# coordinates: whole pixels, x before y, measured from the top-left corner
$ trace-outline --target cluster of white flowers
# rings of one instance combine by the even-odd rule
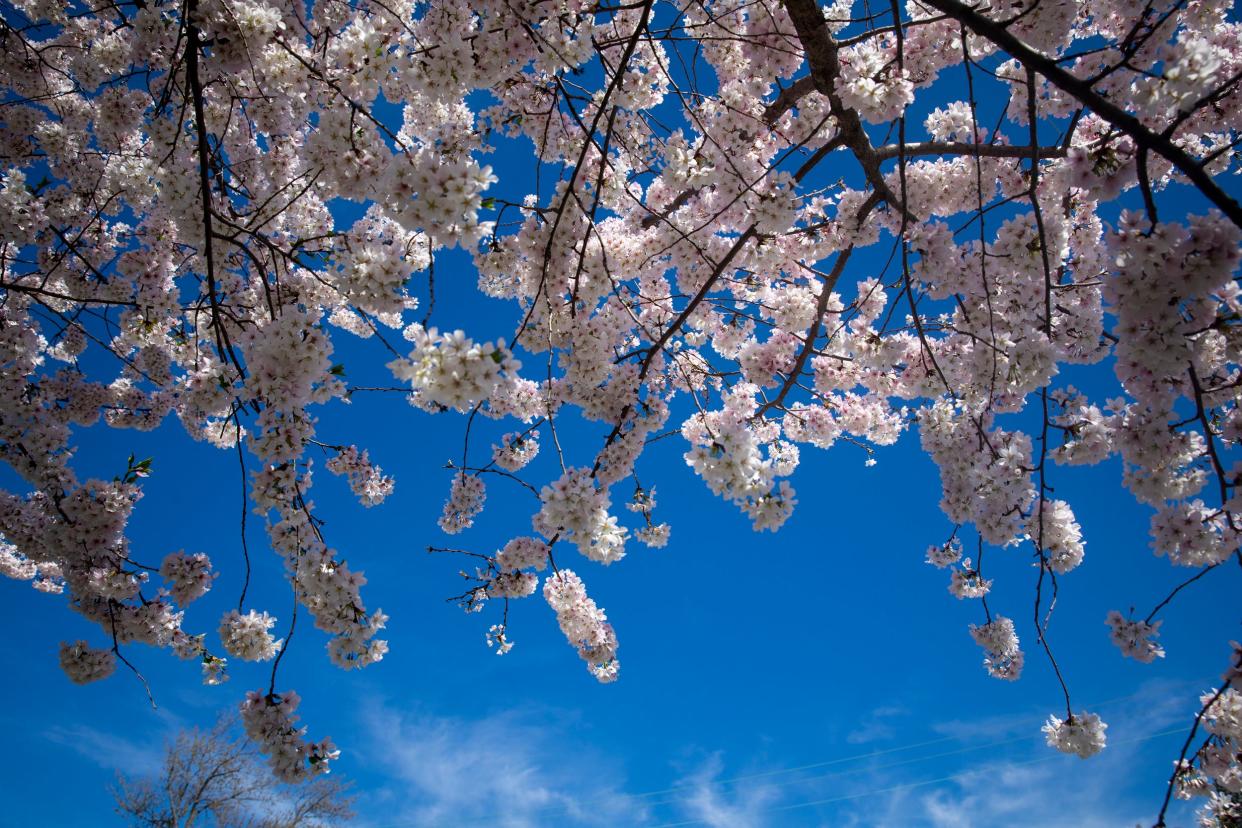
[[[541,509],[533,518],[533,528],[548,538],[560,537],[572,541],[583,555],[603,564],[611,564],[623,558],[627,530],[617,524],[617,518],[608,514],[608,507],[611,502],[606,491],[597,487],[590,470],[585,468],[570,468],[557,480],[543,488],[540,493]]]
[[[545,580],[543,591],[545,599],[555,612],[561,629],[570,643],[577,648],[580,656],[587,662],[590,672],[601,682],[613,682],[619,675],[619,663],[616,658],[618,643],[615,633],[604,612],[590,599],[580,578],[570,570],[563,569]]]
[[[1108,726],[1095,713],[1081,712],[1070,715],[1067,719],[1063,720],[1052,714],[1042,729],[1046,736],[1047,744],[1061,752],[1075,754],[1084,759],[1094,755],[1104,749],[1106,741],[1105,732]]]
[[[233,610],[223,616],[219,629],[220,638],[226,651],[233,657],[248,661],[265,661],[275,657],[283,641],[275,639],[269,632],[276,623],[276,618],[266,613],[257,613],[252,610],[243,615],[238,610]]]
[[[1024,654],[1020,648],[1020,644],[1012,619],[998,615],[984,625],[970,625],[970,632],[976,643],[984,649],[985,653],[984,665],[989,674],[996,678],[1012,681],[1019,679],[1024,663]]]
[[[415,345],[408,359],[398,359],[388,364],[396,378],[409,382],[414,390],[415,401],[421,406],[434,410],[438,407],[467,411],[475,404],[489,399],[505,377],[513,377],[520,366],[505,346],[488,342],[476,343],[460,330],[440,335],[436,328],[426,329],[416,323],[405,330],[405,337]]]
[[[227,672],[227,660],[204,652],[201,659],[201,676],[203,685],[213,686],[222,684],[230,679]]]
[[[537,437],[532,434],[522,434],[514,432],[502,436],[500,444],[492,446],[493,461],[504,470],[511,472],[517,472],[526,466],[537,456],[540,447]]]
[[[1052,423],[1065,430],[1066,442],[1051,453],[1054,460],[1061,463],[1076,465],[1093,465],[1106,459],[1113,452],[1115,418],[1106,414],[1098,407],[1082,399],[1071,386],[1063,396],[1065,411],[1053,418]]]
[[[487,584],[487,595],[492,598],[517,598],[526,597],[533,594],[538,586],[538,577],[532,573],[522,572],[504,572],[497,575]]]
[[[338,287],[350,300],[352,306],[382,318],[389,314],[400,315],[401,311],[416,304],[416,300],[406,297],[404,287],[411,275],[426,268],[429,260],[428,242],[424,234],[410,234],[385,214],[379,205],[373,204],[364,216],[349,230],[349,247],[331,263],[338,278]],[[332,322],[363,336],[372,336],[372,330],[364,324],[355,324],[359,317],[342,307],[333,312]]]
[[[1036,508],[1028,521],[1028,532],[1047,558],[1049,568],[1060,575],[1077,567],[1083,561],[1084,553],[1081,530],[1068,503],[1060,500],[1045,500],[1041,508]]]
[[[494,647],[496,655],[504,655],[508,653],[514,645],[513,641],[507,637],[505,628],[501,625],[492,625],[489,629],[486,635],[486,642],[489,647]]]
[[[18,550],[16,546],[0,539],[0,575],[16,580],[30,581],[33,588],[40,591],[50,593],[61,593],[64,587],[59,565],[51,561],[37,562],[28,558]]]
[[[1220,512],[1211,509],[1201,500],[1196,499],[1192,501],[1166,504],[1152,517],[1152,537],[1151,546],[1157,555],[1167,555],[1171,562],[1178,565],[1196,567],[1220,563],[1237,549],[1239,541],[1238,532],[1231,527]]]
[[[1242,694],[1232,684],[1242,677],[1242,645],[1231,641],[1233,651],[1223,677],[1224,685],[1216,691],[1202,694],[1199,701],[1203,706],[1200,722],[1209,736],[1192,757],[1183,760],[1177,765],[1176,792],[1180,798],[1204,797],[1208,800],[1198,812],[1199,824],[1205,828],[1228,828],[1239,815],[1238,806],[1242,799]]]
[[[550,550],[549,546],[536,538],[528,537],[519,537],[508,542],[496,555],[497,564],[503,572],[512,572],[529,568],[541,570],[546,567]]]
[[[246,386],[255,397],[269,401],[278,409],[288,411],[322,397],[334,387],[336,378],[330,374],[332,346],[330,339],[318,324],[318,318],[288,309],[267,324],[249,329],[238,341],[246,355],[248,372]]]
[[[1216,736],[1242,743],[1242,692],[1231,688],[1224,691],[1213,702],[1212,698],[1215,694],[1204,694],[1199,701],[1207,707],[1203,719],[1204,727],[1211,733]]]
[[[201,553],[188,555],[183,552],[175,552],[165,557],[160,568],[160,576],[170,583],[169,593],[177,605],[184,606],[205,594],[210,588],[215,575],[211,570],[210,562],[207,556]]]
[[[316,774],[329,772],[329,762],[338,757],[339,753],[330,739],[310,743],[304,739],[306,728],[296,726],[297,717],[295,713],[301,699],[293,690],[282,694],[265,694],[260,691],[249,691],[240,708],[244,727],[247,734],[269,758],[269,763],[277,777],[286,782],[300,782]]]
[[[379,504],[394,491],[394,478],[384,475],[379,467],[371,463],[366,450],[360,450],[355,446],[349,446],[340,450],[336,456],[327,461],[326,466],[333,474],[346,475],[351,489],[362,505],[368,508]]]
[[[740,383],[725,395],[723,410],[694,415],[682,425],[682,434],[693,447],[685,455],[686,461],[704,480],[713,492],[734,502],[752,519],[756,530],[776,530],[788,519],[797,503],[793,487],[786,481],[777,479],[791,474],[799,463],[799,453],[795,445],[777,439],[780,428],[770,421],[755,427],[753,419],[758,410],[757,396],[759,389],[753,384]]]
[[[898,71],[885,51],[877,48],[856,49],[844,66],[848,71],[837,81],[836,90],[847,107],[854,109],[869,122],[880,123],[890,120],[900,114],[914,98],[914,88],[903,72]]]
[[[949,592],[959,599],[980,598],[988,594],[992,585],[992,580],[982,578],[978,570],[974,568],[970,558],[964,558],[961,568],[955,569],[951,572],[950,583],[948,587]]]
[[[485,486],[480,476],[459,472],[453,479],[449,499],[445,502],[439,524],[442,530],[449,534],[456,534],[473,525],[473,518],[482,511],[486,495]]]
[[[634,538],[648,547],[657,548],[664,548],[669,542],[671,531],[670,525],[666,523],[661,523],[641,528],[634,533]]]
[[[1015,537],[1021,527],[1018,517],[1025,513],[1034,494],[1028,471],[1031,467],[1031,441],[1027,435],[995,429],[983,433],[992,450],[979,450],[980,431],[969,418],[961,418],[950,403],[942,402],[920,412],[920,434],[923,446],[939,465],[944,495],[940,506],[955,523],[974,523],[985,542],[1002,546]]]
[[[383,659],[388,650],[387,641],[373,637],[386,626],[389,617],[380,610],[368,612],[361,595],[361,587],[367,582],[363,573],[352,570],[335,556],[332,549],[317,547],[304,551],[294,561],[294,575],[299,588],[301,601],[314,614],[316,627],[333,635],[327,646],[330,660],[341,669],[360,669]]]
[[[926,553],[926,563],[941,569],[947,568],[957,563],[963,557],[961,541],[956,537],[952,537],[947,543],[929,546]]]
[[[84,641],[78,641],[71,644],[65,642],[61,642],[59,658],[61,668],[75,684],[85,684],[106,678],[116,670],[116,662],[112,651],[92,648]]]
[[[1121,651],[1123,655],[1144,663],[1150,663],[1156,658],[1165,656],[1165,650],[1152,639],[1159,635],[1159,628],[1163,621],[1150,622],[1129,620],[1122,616],[1120,612],[1114,610],[1109,612],[1106,622],[1111,629],[1111,640]]]

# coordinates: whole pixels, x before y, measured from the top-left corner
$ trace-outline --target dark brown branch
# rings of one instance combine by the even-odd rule
[[[972,8],[956,0],[926,0],[926,4],[957,20],[980,36],[988,40],[1074,98],[1132,139],[1138,147],[1157,153],[1171,163],[1238,227],[1242,228],[1242,206],[1219,187],[1201,164],[1173,142],[1170,137],[1154,132],[1143,125],[1138,119],[1095,91],[1091,84],[1076,77],[1060,67],[1054,59],[1038,52],[1018,39],[1003,23],[991,20]],[[799,4],[814,5],[810,0],[790,0],[789,7]]]
[[[797,79],[789,86],[782,89],[776,99],[765,108],[763,115],[764,122],[771,126],[798,103],[803,97],[816,89],[815,81],[810,74]]]

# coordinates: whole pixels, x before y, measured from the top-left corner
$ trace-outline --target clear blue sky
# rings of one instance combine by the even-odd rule
[[[361,443],[398,483],[385,505],[365,511],[319,461],[315,494],[329,543],[369,578],[363,597],[389,614],[390,655],[361,673],[342,674],[327,662],[322,635],[302,618],[276,688],[299,691],[311,739],[331,735],[343,752],[335,768],[358,787],[359,824],[371,828],[456,825],[747,826],[1125,826],[1152,822],[1200,692],[1216,682],[1238,630],[1239,569],[1229,564],[1191,588],[1167,614],[1161,638],[1169,656],[1148,666],[1125,660],[1110,643],[1104,619],[1109,609],[1148,611],[1182,575],[1148,549],[1148,511],[1120,489],[1120,463],[1051,472],[1057,496],[1073,502],[1087,542],[1085,564],[1064,579],[1050,637],[1079,708],[1097,712],[1110,724],[1108,749],[1093,761],[1064,756],[1045,746],[1038,727],[1060,707],[1056,681],[1034,642],[1030,621],[1034,579],[1027,548],[988,551],[993,610],[1017,619],[1028,657],[1025,675],[1015,685],[988,678],[966,625],[982,622],[980,606],[948,595],[946,574],[923,563],[924,549],[948,536],[936,471],[910,432],[867,469],[863,452],[844,443],[828,453],[806,448],[794,482],[801,505],[779,534],[755,534],[737,510],[713,497],[685,465],[680,437],[657,442],[638,465],[643,482],[658,485],[657,518],[673,523],[672,543],[661,551],[633,544],[626,560],[608,569],[574,558],[560,561],[580,572],[618,630],[623,669],[618,683],[601,687],[587,674],[539,596],[512,604],[513,652],[499,659],[483,642],[499,606],[469,617],[443,599],[462,590],[456,572],[469,562],[425,553],[429,543],[492,552],[511,537],[528,533],[534,497],[517,485],[490,478],[486,510],[474,529],[448,539],[435,526],[452,475],[442,465],[460,453],[462,417],[419,413],[396,396],[361,394],[320,414],[320,440]],[[267,680],[268,666],[232,663],[230,683],[201,687],[197,666],[139,646],[127,651],[152,684],[159,707],[152,711],[138,682],[123,668],[106,681],[82,688],[71,685],[57,666],[57,643],[81,637],[102,646],[101,632],[64,609],[64,599],[5,582],[0,616],[15,634],[0,641],[10,676],[3,725],[8,744],[0,759],[0,826],[118,826],[107,787],[116,772],[143,774],[158,764],[163,740],[183,726],[204,725]],[[209,594],[188,609],[185,627],[211,635],[240,590],[240,486],[236,454],[193,443],[171,422],[152,434],[94,429],[84,432],[76,464],[80,477],[119,475],[130,453],[155,460],[130,528],[135,557],[153,562],[176,550],[208,552],[222,574]],[[478,296],[468,260],[458,252],[438,259],[434,324],[482,339],[508,338],[516,320],[512,306]],[[290,597],[258,519],[251,517],[248,536],[256,571],[248,604],[288,621]],[[339,357],[351,382],[389,384],[382,348],[339,334]],[[492,193],[520,197],[532,172],[524,153],[507,151],[491,159],[501,180]],[[474,441],[483,450],[513,424],[484,421]],[[1107,369],[1067,380],[1090,390],[1106,387]],[[603,433],[594,425],[567,438],[586,449]],[[541,483],[554,475],[547,450],[530,473]],[[860,258],[855,276],[880,264]],[[1191,824],[1184,806],[1173,824]]]

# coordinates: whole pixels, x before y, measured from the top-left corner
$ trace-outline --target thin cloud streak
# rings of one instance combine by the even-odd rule
[[[728,791],[716,781],[723,769],[723,763],[720,754],[716,752],[688,779],[690,787],[685,796],[677,801],[678,806],[691,823],[714,828],[756,828],[769,823],[764,819],[764,815],[783,795],[776,787],[765,784],[747,784]]]
[[[473,823],[510,828],[530,828],[547,825],[597,826],[641,824],[647,818],[644,804],[620,791],[624,778],[617,762],[573,738],[564,727],[543,722],[531,713],[510,712],[469,720],[398,711],[382,702],[367,706],[361,719],[367,743],[366,755],[383,761],[369,770],[386,778],[381,790],[372,796],[359,823],[374,828],[406,828]]]
[[[45,736],[49,741],[69,748],[99,767],[124,773],[128,776],[137,777],[158,774],[162,768],[166,747],[160,742],[148,741],[140,742],[134,741],[112,732],[81,724],[55,725],[47,729]]]
[[[702,825],[732,828],[736,825],[830,825],[848,828],[988,828],[999,824],[1012,828],[1128,828],[1151,823],[1164,789],[1135,788],[1134,768],[1150,764],[1165,746],[1182,738],[1188,724],[1184,683],[1155,680],[1144,684],[1136,694],[1099,703],[1110,723],[1108,750],[1087,761],[1057,753],[1043,744],[1037,714],[1004,715],[976,722],[944,723],[932,727],[936,732],[961,734],[958,748],[895,760],[859,761],[833,773],[777,779],[781,772],[749,775],[764,777],[763,806],[751,809],[714,810],[726,801],[720,791],[729,780],[715,780],[715,774],[699,774],[699,786],[682,800],[701,808],[683,807],[684,818],[661,823],[659,827]],[[1193,809],[1180,804],[1179,812]]]

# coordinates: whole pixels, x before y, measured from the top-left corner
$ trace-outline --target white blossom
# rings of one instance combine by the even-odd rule
[[[78,641],[71,644],[62,641],[60,648],[60,665],[70,680],[77,684],[85,684],[107,678],[117,669],[115,659],[112,651],[92,648],[84,641]]]
[[[222,618],[219,630],[221,640],[226,651],[233,657],[248,661],[265,661],[275,657],[283,641],[275,639],[269,632],[276,622],[275,618],[265,613],[256,613],[253,609],[244,615],[233,609]]]
[[[1048,745],[1062,752],[1075,754],[1084,759],[1094,755],[1104,749],[1106,740],[1104,731],[1109,727],[1095,713],[1079,712],[1063,720],[1051,714],[1042,729],[1045,734]]]

